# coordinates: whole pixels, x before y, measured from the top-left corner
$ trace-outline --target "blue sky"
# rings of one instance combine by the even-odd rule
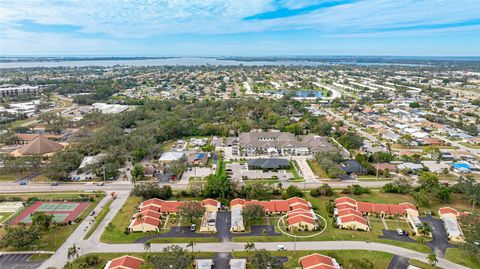
[[[71,0],[12,0],[0,2],[0,55],[171,55],[242,55],[362,55],[443,56],[480,56],[480,1],[475,0],[259,0]]]

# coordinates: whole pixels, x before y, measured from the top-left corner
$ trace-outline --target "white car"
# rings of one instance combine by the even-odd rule
[[[285,251],[288,249],[283,245],[277,245],[277,251]]]
[[[403,236],[404,234],[403,230],[399,228],[396,229],[398,235]]]

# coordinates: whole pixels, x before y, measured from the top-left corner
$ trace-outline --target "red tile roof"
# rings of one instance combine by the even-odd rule
[[[142,217],[142,221],[139,220],[141,219],[136,219],[133,224],[133,226],[139,225],[143,224],[141,223],[148,224],[154,226],[160,226],[161,222],[160,219],[147,216],[143,216],[145,217]]]
[[[155,211],[142,209],[140,213],[143,215],[141,216],[146,216],[154,218],[160,219],[161,215],[158,211]]]
[[[216,200],[210,198],[202,200],[201,204],[203,207],[207,205],[215,206],[216,208],[219,204],[220,203]]]
[[[240,205],[244,206],[246,205],[246,201],[244,199],[236,198],[237,199],[233,199],[230,203],[231,208],[233,206]]]
[[[349,197],[341,197],[336,199],[335,198],[335,202],[337,205],[345,203],[349,203],[355,205],[356,205],[357,201]]]
[[[440,207],[438,211],[440,215],[447,214],[453,214],[457,216],[459,215],[458,211],[453,208],[449,207],[442,207],[441,209]]]
[[[298,203],[307,205],[308,207],[308,203],[305,199],[297,197],[293,197],[286,200],[288,201],[288,202],[290,206],[291,206]]]
[[[333,268],[335,268],[334,266],[333,259],[327,256],[316,253],[309,255],[300,258],[299,261],[303,268],[321,268],[316,266],[319,266],[324,265],[329,266]]]
[[[161,206],[160,211],[160,212],[167,213],[176,213],[179,211],[179,207],[183,205],[184,203],[185,202],[175,201],[164,201]]]
[[[140,269],[141,265],[143,264],[144,260],[136,257],[130,256],[125,256],[114,259],[112,259],[108,267],[108,269],[118,269],[122,268],[123,269]]]
[[[275,208],[276,212],[286,212],[290,210],[289,206],[289,202],[284,200],[273,200],[271,201],[275,204]]]
[[[361,217],[363,217],[363,214],[360,212],[356,210],[351,208],[346,208],[348,209],[339,210],[338,213],[339,216],[343,216],[354,215]]]
[[[341,223],[343,224],[347,224],[347,223],[355,221],[361,223],[365,225],[367,225],[367,223],[366,219],[363,218],[358,216],[353,215],[349,215],[349,216],[340,217]]]
[[[349,204],[345,203],[343,204],[336,205],[336,208],[339,210],[341,210],[349,208],[353,208],[355,207]]]
[[[289,225],[298,224],[296,223],[304,222],[312,224],[315,224],[315,222],[314,218],[310,217],[306,215],[300,214],[301,215],[296,215],[288,218],[287,221]]]

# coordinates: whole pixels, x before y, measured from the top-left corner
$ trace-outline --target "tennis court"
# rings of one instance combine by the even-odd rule
[[[69,214],[67,213],[52,213],[52,214],[54,217],[54,222],[59,223],[63,223],[66,218],[67,218]],[[32,222],[31,215],[27,215],[23,220],[20,221],[23,223],[30,223]]]
[[[74,209],[79,206],[79,203],[42,203],[36,210],[36,212],[43,212],[62,211],[68,211],[68,212],[76,210]]]
[[[54,222],[64,224],[74,220],[83,212],[88,205],[88,202],[44,202],[38,201],[33,204],[24,210],[9,223],[13,225],[20,223],[32,223],[31,215],[36,212],[42,212],[48,214],[54,215]]]

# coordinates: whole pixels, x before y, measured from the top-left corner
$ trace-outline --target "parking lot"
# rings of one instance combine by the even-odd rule
[[[261,170],[248,170],[247,165],[238,163],[233,163],[230,165],[231,169],[231,173],[232,179],[238,181],[242,181],[244,176],[248,179],[270,179],[274,177],[281,181],[288,181],[289,179],[295,177],[291,173],[284,170],[281,170],[277,172],[264,172]]]
[[[29,254],[2,254],[0,257],[0,269],[31,269],[38,268],[42,262],[43,261],[28,261],[28,259],[33,255]]]
[[[188,168],[183,174],[181,179],[181,183],[182,182],[188,183],[189,178],[193,177],[197,177],[204,178],[213,173],[214,173],[211,168],[207,167],[191,167],[193,168]]]

